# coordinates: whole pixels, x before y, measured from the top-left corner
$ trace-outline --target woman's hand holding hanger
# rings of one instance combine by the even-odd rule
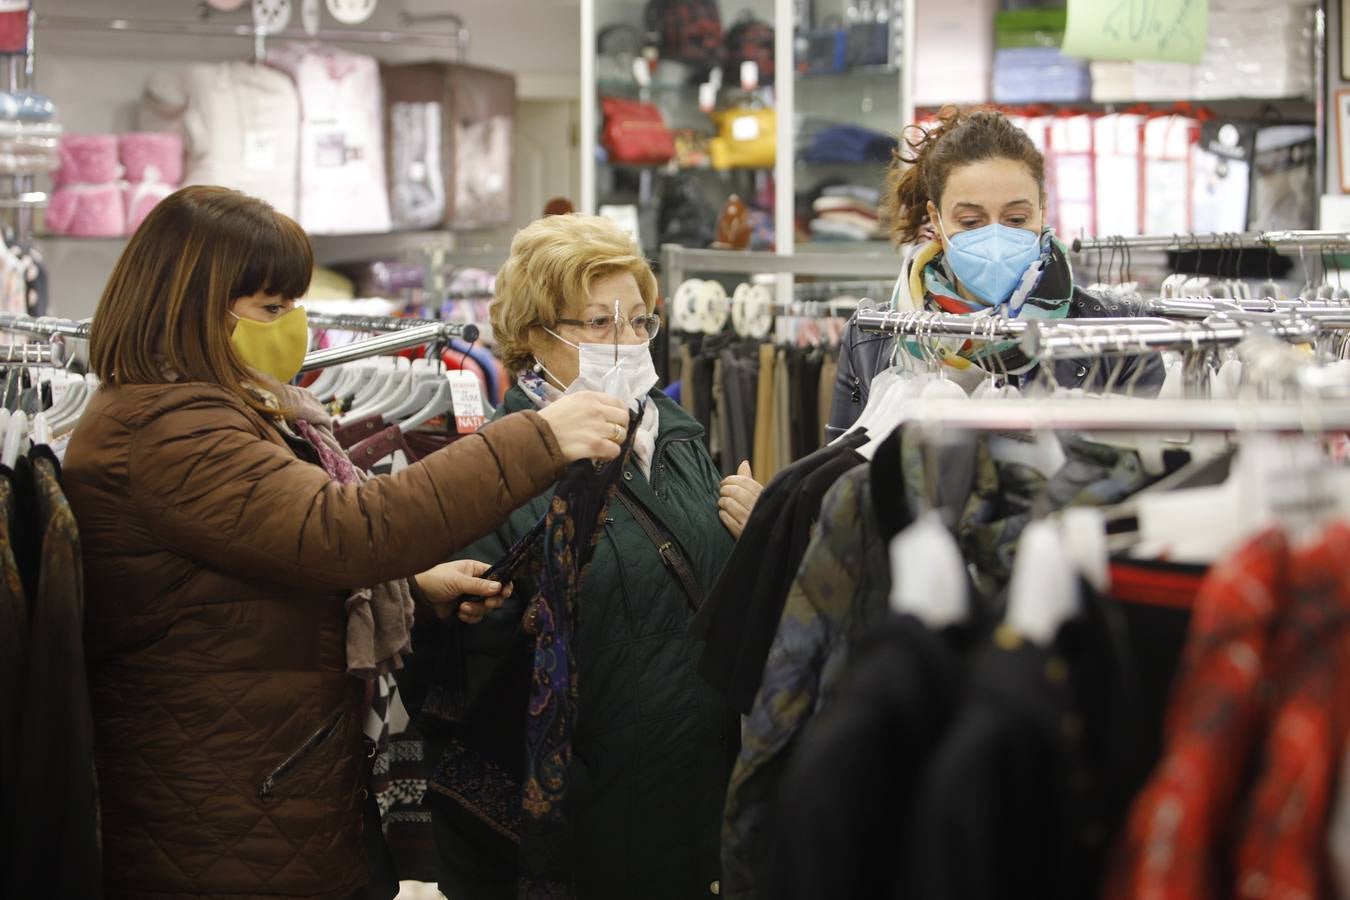
[[[560,398],[540,411],[539,415],[548,423],[565,458],[570,462],[584,459],[611,460],[617,457],[628,430],[629,414],[627,406],[616,398],[596,392],[581,392]]]

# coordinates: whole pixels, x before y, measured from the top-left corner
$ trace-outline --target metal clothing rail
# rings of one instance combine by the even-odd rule
[[[435,342],[457,338],[473,343],[479,338],[479,328],[472,323],[464,324],[422,319],[314,313],[306,315],[311,325],[326,328],[379,333],[377,337],[334,348],[312,352],[306,356],[302,371],[308,371]],[[0,314],[0,330],[49,338],[58,336],[88,339],[90,323],[51,317],[38,318],[9,314]]]
[[[1234,345],[1258,334],[1262,334],[1295,343],[1313,342],[1321,332],[1316,322],[1300,318],[1280,318],[1255,321],[1213,320],[1195,324],[1172,323],[1170,327],[1147,326],[1142,328],[1131,325],[1128,319],[1117,325],[1081,324],[1029,322],[1020,340],[1023,351],[1029,356],[1042,359],[1087,358],[1101,356],[1134,354],[1165,350],[1197,350]]]
[[[1182,319],[1204,319],[1211,316],[1238,313],[1256,315],[1260,314],[1294,316],[1312,320],[1325,329],[1350,329],[1350,304],[1328,303],[1309,303],[1298,300],[1278,300],[1271,298],[1248,300],[1220,298],[1157,298],[1145,302],[1142,309],[1157,316]]]
[[[1293,315],[1270,315],[1248,314],[1245,318],[1220,317],[1194,324],[1153,317],[1117,318],[1090,318],[1046,321],[883,310],[860,310],[855,319],[860,330],[871,333],[902,334],[918,338],[959,337],[975,341],[1018,341],[1026,355],[1037,358],[1080,358],[1141,353],[1170,349],[1193,350],[1233,345],[1259,333],[1298,343],[1314,341],[1322,330],[1318,321]]]
[[[1336,231],[1273,231],[1256,233],[1179,233],[1168,235],[1110,236],[1074,239],[1072,246],[1074,252],[1124,250],[1184,251],[1211,250],[1231,251],[1249,249],[1335,249],[1350,250],[1350,232]]]
[[[50,338],[58,336],[87,339],[91,323],[53,317],[33,317],[25,315],[0,314],[0,331],[4,331]]]
[[[1017,320],[997,317],[962,315],[931,312],[903,312],[885,309],[873,310],[860,308],[854,318],[859,330],[869,333],[902,334],[915,336],[962,337],[974,340],[995,341],[1020,340],[1026,333],[1030,324],[1029,320]],[[1164,318],[1144,317],[1127,318],[1083,318],[1056,322],[1075,328],[1099,327],[1106,328],[1130,328],[1134,330],[1175,328],[1175,323]]]
[[[49,344],[18,344],[16,345],[0,345],[0,367],[20,365],[50,365],[59,366],[65,361],[60,346]]]
[[[311,325],[344,330],[378,332],[378,336],[343,346],[314,351],[306,355],[301,371],[306,372],[351,362],[404,349],[456,338],[472,343],[479,338],[479,328],[472,323],[464,324],[422,319],[314,313],[306,315]]]
[[[1350,432],[1350,405],[1343,402],[1241,403],[1207,400],[1142,400],[1126,397],[1027,400],[914,400],[906,408],[906,422],[923,427],[975,430],[1014,431],[1057,430],[1087,432],[1195,432],[1228,434],[1259,433]]]

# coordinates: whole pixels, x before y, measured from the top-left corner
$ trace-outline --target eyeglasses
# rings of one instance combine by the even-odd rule
[[[613,341],[625,326],[631,327],[635,335],[641,339],[652,340],[660,330],[661,320],[659,314],[652,313],[630,318],[613,315],[598,315],[586,320],[570,319],[557,319],[558,324],[574,326],[585,329],[589,337],[596,342]]]

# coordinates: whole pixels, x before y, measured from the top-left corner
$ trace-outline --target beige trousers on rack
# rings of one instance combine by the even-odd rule
[[[767,474],[773,466],[775,434],[774,377],[776,350],[772,344],[764,344],[759,347],[759,366],[755,424],[754,452],[752,462],[755,477],[763,483],[767,481]]]

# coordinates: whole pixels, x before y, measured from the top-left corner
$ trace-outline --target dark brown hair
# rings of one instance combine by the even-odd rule
[[[961,166],[992,159],[1008,159],[1024,163],[1043,194],[1045,186],[1044,158],[1027,135],[999,112],[989,109],[964,110],[948,105],[939,112],[937,124],[931,127],[911,126],[902,138],[901,147],[895,151],[887,174],[887,188],[882,211],[889,224],[892,237],[898,245],[915,242],[928,219],[927,205],[930,200],[938,207],[951,170]]]
[[[234,352],[227,320],[230,301],[262,292],[291,300],[305,295],[313,273],[313,250],[301,226],[262,201],[223,187],[192,186],[175,192],[157,205],[134,234],[114,268],[96,310],[90,333],[91,370],[109,384],[155,384],[175,379],[213,383],[228,388],[254,409],[265,408],[244,385],[259,378]]]

